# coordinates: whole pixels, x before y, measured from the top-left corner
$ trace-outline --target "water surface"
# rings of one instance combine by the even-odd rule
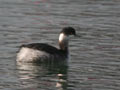
[[[0,3],[0,90],[119,90],[120,88],[120,29],[120,0],[1,0]],[[70,63],[68,67],[62,64],[56,65],[58,64],[16,64],[16,53],[18,50],[20,45],[26,43],[38,42],[43,43],[48,43],[58,47],[58,36],[61,29],[66,26],[72,26],[76,28],[78,34],[81,35],[81,38],[73,38],[70,42],[70,48],[71,60],[67,63]]]

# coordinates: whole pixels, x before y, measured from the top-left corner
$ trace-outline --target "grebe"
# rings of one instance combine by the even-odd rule
[[[22,45],[19,51],[18,52],[17,57],[17,61],[24,62],[32,62],[36,61],[40,62],[38,61],[42,62],[48,60],[55,60],[55,61],[59,60],[63,60],[67,59],[69,54],[68,47],[69,35],[74,35],[75,37],[76,33],[76,32],[74,28],[70,27],[65,27],[65,29],[64,27],[60,33],[59,38],[59,47],[61,48],[58,48],[51,46],[47,44],[41,43],[33,43],[25,45]]]

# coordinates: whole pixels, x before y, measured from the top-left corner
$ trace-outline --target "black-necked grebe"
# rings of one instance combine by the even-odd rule
[[[59,49],[55,47],[51,46],[47,44],[41,43],[35,43],[24,45],[22,45],[17,55],[17,61],[24,62],[30,62],[37,61],[52,60],[56,60],[56,61],[60,59],[61,60],[66,60],[64,59],[68,58],[68,53],[69,55],[68,48],[69,35],[76,35],[75,29],[71,27],[66,27],[60,32],[59,39],[59,47],[60,47]]]

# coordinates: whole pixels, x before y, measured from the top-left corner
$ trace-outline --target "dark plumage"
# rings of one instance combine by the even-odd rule
[[[31,43],[33,44],[22,45],[21,48],[24,47],[25,47],[37,50],[44,51],[48,53],[55,54],[63,52],[66,52],[64,51],[50,45],[43,43]]]
[[[64,33],[66,35],[76,35],[75,29],[72,27],[66,27],[62,29],[61,33]]]
[[[41,61],[46,60],[52,59],[56,60],[60,59],[62,60],[67,58],[68,56],[68,45],[69,35],[76,35],[75,29],[71,27],[65,27],[65,29],[64,27],[60,33],[59,40],[59,47],[61,48],[57,48],[44,43],[34,43],[23,45],[21,47],[17,55],[17,61],[28,62],[39,60],[43,60]]]

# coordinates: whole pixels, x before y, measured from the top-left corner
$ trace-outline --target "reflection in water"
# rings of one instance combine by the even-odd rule
[[[25,63],[17,62],[17,67],[20,80],[22,84],[22,89],[45,89],[45,87],[50,89],[51,88],[53,90],[57,88],[57,90],[66,90],[67,86],[67,69],[68,67],[66,62],[62,62],[46,63]]]
[[[0,90],[52,90],[63,89],[68,88],[68,90],[120,90],[120,29],[120,0],[0,0]],[[66,26],[72,26],[76,28],[78,34],[82,35],[82,37],[74,40],[70,44],[71,55],[72,57],[70,62],[69,60],[69,68],[67,71],[67,67],[61,64],[61,66],[47,64],[38,65],[26,63],[21,64],[17,63],[18,70],[16,70],[16,66],[14,64],[15,60],[12,59],[16,53],[14,53],[18,50],[18,46],[22,44],[34,42],[44,43],[48,43],[57,46],[57,38],[60,28]],[[62,83],[62,87],[58,87],[60,86]],[[66,82],[68,79],[69,83]]]

